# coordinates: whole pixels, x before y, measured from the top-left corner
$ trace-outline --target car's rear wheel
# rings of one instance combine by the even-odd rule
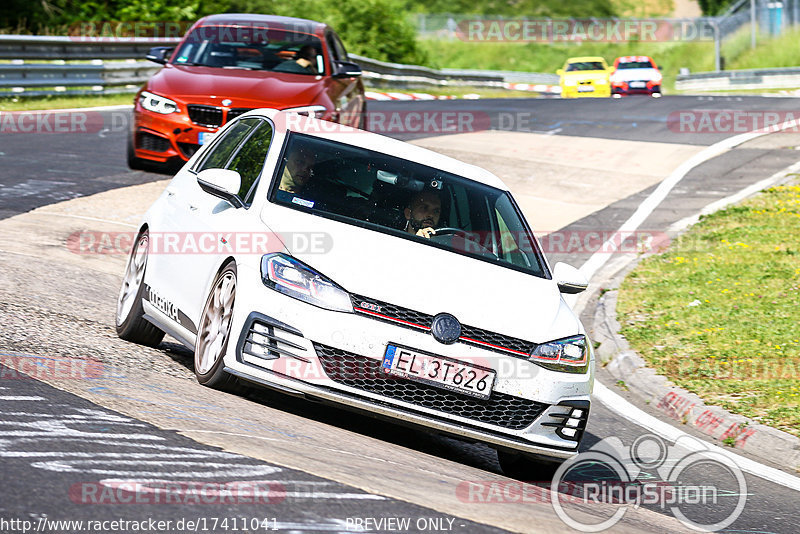
[[[558,461],[547,461],[522,453],[501,450],[497,450],[498,461],[504,474],[509,477],[524,481],[549,482],[557,470],[560,464]]]
[[[212,286],[202,313],[195,346],[194,366],[197,379],[199,383],[212,388],[230,390],[237,389],[238,382],[236,378],[225,371],[223,357],[227,349],[231,335],[233,311],[236,296],[237,278],[237,271],[235,263],[230,261],[217,276]]]
[[[157,346],[164,337],[164,333],[145,319],[142,303],[144,288],[144,279],[149,253],[149,232],[145,229],[138,236],[130,253],[118,299],[116,317],[116,330],[119,337],[126,340],[153,347]]]

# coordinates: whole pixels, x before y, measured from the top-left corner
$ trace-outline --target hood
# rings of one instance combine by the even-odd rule
[[[154,75],[148,82],[148,90],[169,97],[174,97],[189,103],[209,103],[210,97],[227,98],[234,100],[230,107],[272,107],[283,108],[311,104],[324,89],[327,78],[308,75],[239,69],[228,69],[170,64]]]
[[[423,243],[313,216],[277,205],[269,205],[270,230],[284,236],[299,233],[309,235],[325,234],[324,242],[329,245],[323,253],[294,246],[291,241],[305,245],[306,239],[285,239],[288,253],[331,279],[349,292],[432,315],[443,312],[451,313],[463,324],[539,343],[581,332],[579,322],[563,300],[555,282],[427,245]]]
[[[611,77],[612,81],[626,81],[624,82],[635,80],[648,81],[659,78],[660,76],[659,72],[655,69],[651,68],[638,68],[636,69],[618,69]]]

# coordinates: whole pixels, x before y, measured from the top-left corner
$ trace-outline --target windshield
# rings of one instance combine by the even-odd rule
[[[250,26],[204,26],[195,29],[186,39],[175,56],[174,64],[236,69],[258,70],[291,73],[305,75],[317,75],[324,74],[324,66],[321,42],[316,36],[301,32]]]
[[[401,238],[413,240],[424,246],[433,246],[541,277],[546,276],[541,254],[531,232],[511,197],[507,192],[446,172],[386,154],[291,132],[269,200],[287,206]],[[428,238],[418,235],[418,231],[430,228],[435,230]]]
[[[567,72],[574,71],[604,70],[606,69],[601,62],[591,61],[583,62],[568,63],[566,69]]]
[[[619,62],[617,69],[634,69],[653,68],[652,62],[648,61],[633,61],[629,62]]]

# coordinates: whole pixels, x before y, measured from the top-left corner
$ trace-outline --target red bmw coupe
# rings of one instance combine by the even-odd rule
[[[134,169],[168,168],[186,161],[226,122],[252,109],[261,108],[291,109],[306,115],[358,127],[364,124],[366,104],[360,66],[348,61],[348,55],[337,34],[325,24],[304,19],[250,14],[220,14],[202,18],[191,27],[177,47],[158,47],[150,50],[147,59],[164,65],[136,95],[132,126],[128,142],[128,166]]]

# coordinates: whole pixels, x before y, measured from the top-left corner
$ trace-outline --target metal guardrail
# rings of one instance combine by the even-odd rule
[[[132,60],[143,57],[152,46],[175,46],[180,39],[132,38],[128,39],[0,35],[0,60],[11,60],[11,64],[0,64],[0,91],[34,96],[53,94],[98,94],[132,92],[162,67],[151,62]],[[503,87],[504,82],[513,81],[536,83],[557,83],[557,76],[539,73],[523,73],[446,69],[438,70],[420,66],[389,63],[351,54],[351,58],[362,67],[364,79],[374,85],[390,88],[421,88],[435,86],[458,86]],[[32,60],[49,60],[58,63],[28,63]],[[91,63],[66,63],[87,60]],[[119,62],[105,62],[108,60],[130,60]]]
[[[787,68],[779,68],[736,70],[698,73],[678,76],[675,85],[676,90],[683,91],[738,90],[795,88],[800,86],[800,67],[789,67]]]

